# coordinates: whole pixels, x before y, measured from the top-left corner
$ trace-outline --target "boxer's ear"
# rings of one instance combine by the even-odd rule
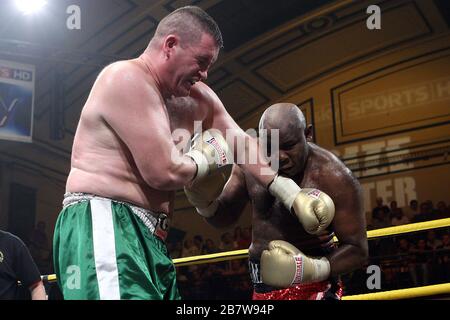
[[[172,54],[174,48],[179,42],[179,38],[175,35],[171,34],[167,36],[166,36],[164,40],[163,47],[164,54],[166,58],[169,58]]]
[[[307,126],[304,132],[305,134],[306,139],[308,142],[312,142],[313,140],[313,127],[311,124]]]

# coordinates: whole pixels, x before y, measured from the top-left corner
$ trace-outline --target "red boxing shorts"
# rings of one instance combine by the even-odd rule
[[[301,284],[291,287],[285,289],[275,290],[267,292],[261,293],[253,292],[252,300],[317,300],[332,299],[341,300],[343,293],[341,285],[334,293],[331,289],[332,286],[330,282],[326,281],[322,281],[324,282],[319,282],[307,284]]]

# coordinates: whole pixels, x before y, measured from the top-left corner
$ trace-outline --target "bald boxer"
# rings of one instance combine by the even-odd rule
[[[114,63],[104,69],[97,78],[83,109],[74,140],[70,173],[67,182],[63,209],[58,218],[53,241],[55,270],[65,299],[180,299],[175,280],[175,270],[164,243],[171,214],[175,190],[183,188],[201,215],[208,216],[215,211],[215,193],[204,194],[202,190],[210,189],[207,178],[226,175],[226,170],[237,157],[237,149],[229,145],[225,136],[230,129],[237,136],[248,140],[248,149],[258,150],[257,141],[245,134],[228,114],[219,98],[204,82],[210,67],[217,59],[222,43],[222,37],[216,22],[199,7],[182,7],[162,19],[145,52],[138,58]],[[262,156],[257,156],[256,163],[239,164],[263,187],[276,197],[304,223],[311,232],[317,232],[326,227],[334,213],[332,202],[324,202],[326,195],[319,199],[307,194],[291,180],[276,175]],[[186,153],[179,148],[185,144],[192,145]],[[199,131],[194,124],[202,124]]]
[[[330,152],[312,143],[312,126],[306,126],[305,119],[299,108],[295,104],[281,103],[269,107],[262,116],[259,127],[261,134],[264,128],[269,136],[272,129],[279,129],[280,142],[279,159],[279,175],[293,179],[302,188],[320,189],[330,195],[335,205],[335,215],[330,226],[318,234],[310,234],[295,216],[286,212],[286,208],[264,188],[259,185],[251,175],[235,166],[230,179],[218,200],[218,208],[213,216],[208,218],[208,222],[218,227],[224,227],[235,222],[248,201],[252,204],[252,219],[253,237],[249,252],[249,261],[251,276],[254,286],[253,299],[340,299],[342,292],[338,279],[340,275],[350,272],[364,265],[368,256],[365,219],[361,187],[357,180],[341,161]],[[340,242],[337,246],[333,243],[333,236],[337,236]]]

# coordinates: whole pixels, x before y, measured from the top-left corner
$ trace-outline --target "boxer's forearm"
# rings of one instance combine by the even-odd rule
[[[181,189],[192,181],[196,174],[197,170],[197,166],[191,158],[187,156],[183,156],[176,161],[168,162],[164,167],[159,170],[152,176],[145,179],[148,184],[152,187],[158,190],[165,191],[171,191]]]
[[[351,272],[362,267],[366,264],[368,257],[368,249],[366,245],[358,246],[350,244],[339,245],[339,247],[329,255],[327,257],[330,263],[331,269],[331,275],[336,276],[346,274]]]
[[[271,167],[268,161],[264,157],[261,150],[256,138],[248,136],[248,138],[243,154],[241,150],[234,151],[245,155],[245,159],[239,158],[239,154],[236,154],[236,162],[239,166],[243,170],[251,175],[262,185],[267,188],[274,178],[276,173]]]

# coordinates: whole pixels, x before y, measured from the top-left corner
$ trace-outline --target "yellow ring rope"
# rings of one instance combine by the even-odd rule
[[[367,235],[368,239],[387,236],[409,233],[439,228],[446,227],[450,226],[450,218],[446,218],[444,219],[440,219],[424,222],[415,223],[397,226],[379,229],[367,231]]]
[[[172,260],[176,267],[200,264],[218,262],[238,259],[247,258],[248,256],[248,249],[237,250],[233,251],[223,252],[198,256],[194,256],[174,259]]]
[[[343,297],[342,300],[385,300],[406,299],[450,293],[450,283],[404,289],[357,295]],[[415,223],[367,231],[367,238],[371,239],[388,236],[422,231],[426,230],[446,227],[450,227],[450,218],[446,218],[424,222]],[[176,267],[208,263],[248,258],[248,249],[238,250],[198,256],[194,256],[174,259],[173,261]],[[56,275],[52,275],[44,276],[43,279],[52,282],[56,281]],[[338,240],[335,236],[333,241],[337,242]]]
[[[347,296],[342,297],[342,300],[390,300],[409,299],[429,296],[433,296],[445,294],[450,294],[450,283],[445,283],[441,284],[419,287],[411,288],[394,290],[381,292],[372,293]]]

